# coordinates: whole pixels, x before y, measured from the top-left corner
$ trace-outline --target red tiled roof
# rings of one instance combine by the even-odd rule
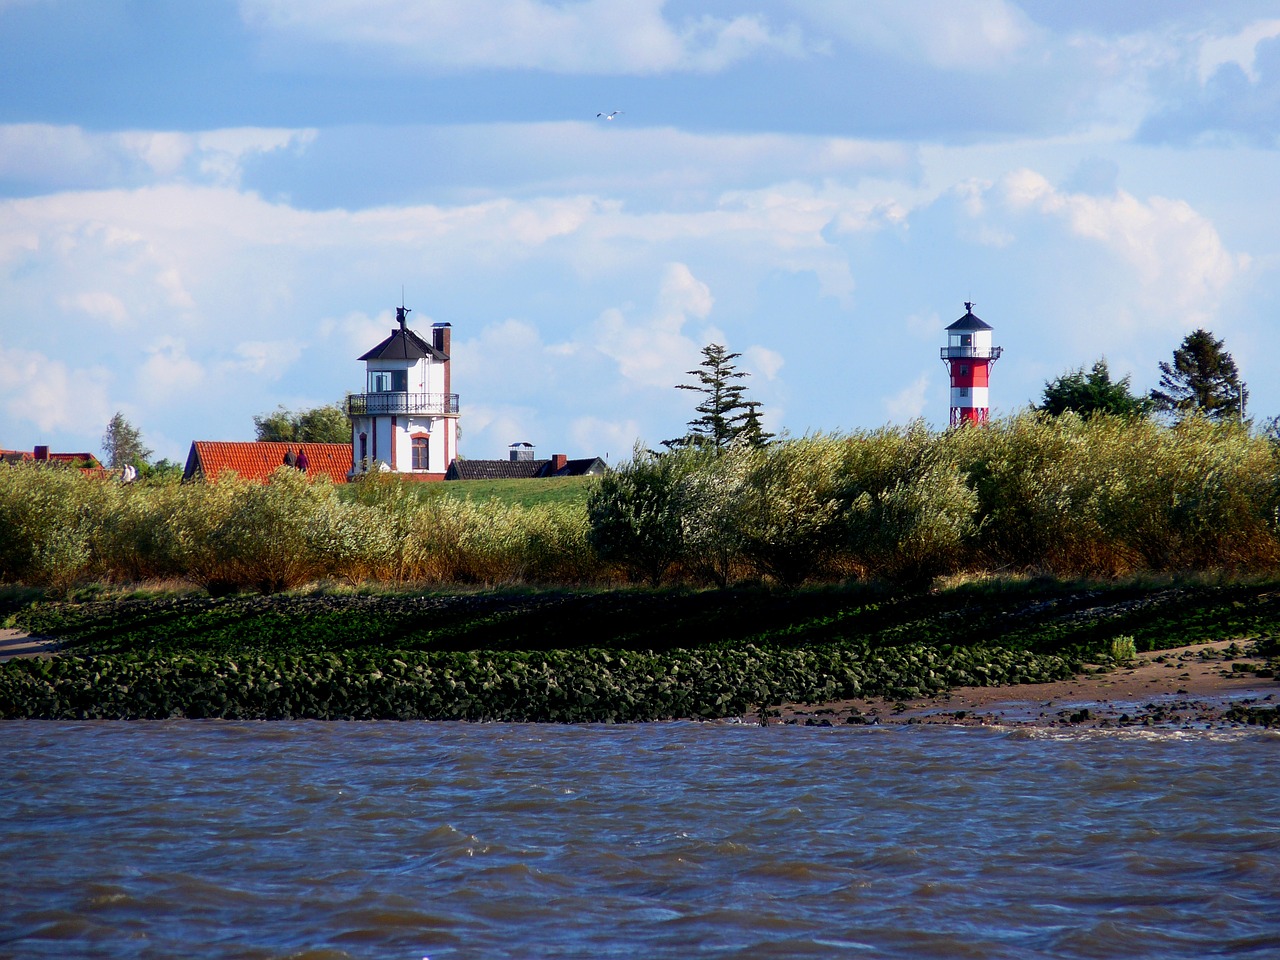
[[[93,453],[47,453],[44,460],[36,461],[35,451],[23,451],[0,449],[0,460],[13,463],[20,462],[39,462],[70,466],[86,465],[80,469],[87,470],[103,470],[102,465]]]
[[[230,470],[247,479],[264,481],[283,464],[284,455],[289,450],[306,452],[308,463],[308,474],[313,476],[326,475],[335,483],[345,483],[353,461],[352,446],[348,443],[311,443],[194,441],[184,471],[184,480],[199,474],[212,481],[224,470]]]

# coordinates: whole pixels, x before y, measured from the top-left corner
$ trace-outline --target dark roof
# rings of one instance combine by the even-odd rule
[[[235,442],[195,441],[191,447],[184,472],[184,480],[199,476],[213,483],[224,470],[230,470],[249,480],[266,481],[276,469],[282,466],[286,451],[306,450],[308,463],[307,471],[310,476],[325,475],[334,483],[345,483],[352,466],[352,446],[348,443],[292,443],[265,441]]]
[[[411,330],[404,328],[393,328],[393,334],[358,359],[363,361],[372,360],[417,360],[428,356],[440,361],[449,359],[447,355],[434,347]]]
[[[600,457],[569,460],[558,470],[552,470],[553,461],[548,459],[536,460],[474,460],[458,459],[451,464],[446,475],[446,480],[473,480],[516,479],[599,475],[607,471],[607,465]]]
[[[946,329],[950,331],[959,330],[990,330],[994,328],[973,314],[971,309],[968,309],[965,315],[947,327]]]
[[[540,470],[550,461],[542,460],[490,460],[456,459],[450,466],[446,474],[446,480],[524,479],[540,476]]]
[[[608,471],[607,464],[599,457],[568,460],[562,468],[549,475],[557,477],[600,475]]]

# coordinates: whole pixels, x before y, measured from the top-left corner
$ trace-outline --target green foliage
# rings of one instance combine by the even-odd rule
[[[1047,414],[1057,416],[1067,412],[1073,412],[1083,417],[1101,414],[1126,417],[1145,415],[1152,405],[1151,399],[1134,396],[1130,391],[1130,376],[1113,382],[1105,357],[1095,362],[1090,372],[1080,368],[1046,383],[1041,404],[1038,409]]]
[[[1274,572],[1280,559],[1280,460],[1276,445],[1241,422],[1189,418],[1170,428],[1150,419],[1026,414],[980,428],[931,433],[921,423],[869,432],[782,440],[766,446],[686,447],[659,455],[639,450],[611,476],[583,481],[530,480],[528,489],[413,483],[380,473],[341,487],[285,469],[264,485],[228,477],[215,484],[120,483],[71,471],[20,464],[0,466],[0,582],[67,591],[82,583],[182,579],[216,592],[285,590],[322,579],[358,583],[599,584],[633,581],[726,585],[755,578],[787,586],[853,578],[909,585],[963,572],[997,569],[1065,576],[1113,577],[1145,571]]]
[[[821,569],[836,547],[842,503],[838,500],[839,445],[825,438],[811,437],[761,448],[744,448],[736,452],[744,477],[741,515],[745,558],[759,572],[787,586],[796,586]]]
[[[1135,639],[1128,635],[1116,636],[1111,640],[1108,651],[1111,658],[1115,663],[1123,665],[1131,662],[1135,659],[1137,651]]]
[[[632,459],[601,479],[588,498],[588,542],[604,561],[620,563],[631,577],[657,585],[669,569],[682,555],[682,528],[685,509],[683,480],[693,462],[688,456],[655,454],[636,447]]]
[[[1159,388],[1151,390],[1150,397],[1156,409],[1171,415],[1176,421],[1196,414],[1218,421],[1243,418],[1248,392],[1232,357],[1224,348],[1222,340],[1215,339],[1207,330],[1197,329],[1187,336],[1174,352],[1173,362],[1160,362],[1161,375]]]
[[[140,431],[131,424],[121,412],[117,412],[108,423],[102,439],[102,448],[110,468],[117,469],[129,465],[139,468],[143,467],[153,452],[143,444]]]
[[[293,412],[280,406],[273,413],[253,416],[257,441],[336,443],[351,443],[351,425],[341,405],[334,404]]]

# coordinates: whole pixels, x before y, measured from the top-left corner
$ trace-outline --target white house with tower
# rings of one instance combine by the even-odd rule
[[[374,469],[385,469],[408,477],[425,480],[442,480],[457,455],[459,396],[451,391],[450,350],[450,324],[434,323],[429,342],[407,327],[408,307],[397,307],[397,327],[392,329],[391,335],[359,358],[366,363],[365,392],[347,394],[345,408],[352,425],[352,478]]]

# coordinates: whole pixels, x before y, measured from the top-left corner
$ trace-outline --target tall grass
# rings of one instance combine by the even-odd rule
[[[933,433],[920,424],[840,435],[817,435],[717,453],[687,449],[657,456],[639,450],[613,473],[591,484],[586,502],[532,503],[452,496],[422,497],[419,488],[392,476],[374,475],[340,491],[326,481],[281,469],[264,485],[225,476],[219,484],[131,485],[28,464],[0,465],[0,582],[65,592],[84,582],[184,579],[214,592],[287,590],[318,579],[433,584],[570,584],[676,580],[721,585],[754,578],[784,584],[852,578],[915,583],[958,573],[1002,570],[1079,577],[1206,570],[1268,572],[1280,565],[1280,461],[1276,446],[1240,425],[1188,420],[1171,429],[1148,420],[1026,414],[982,427]]]

